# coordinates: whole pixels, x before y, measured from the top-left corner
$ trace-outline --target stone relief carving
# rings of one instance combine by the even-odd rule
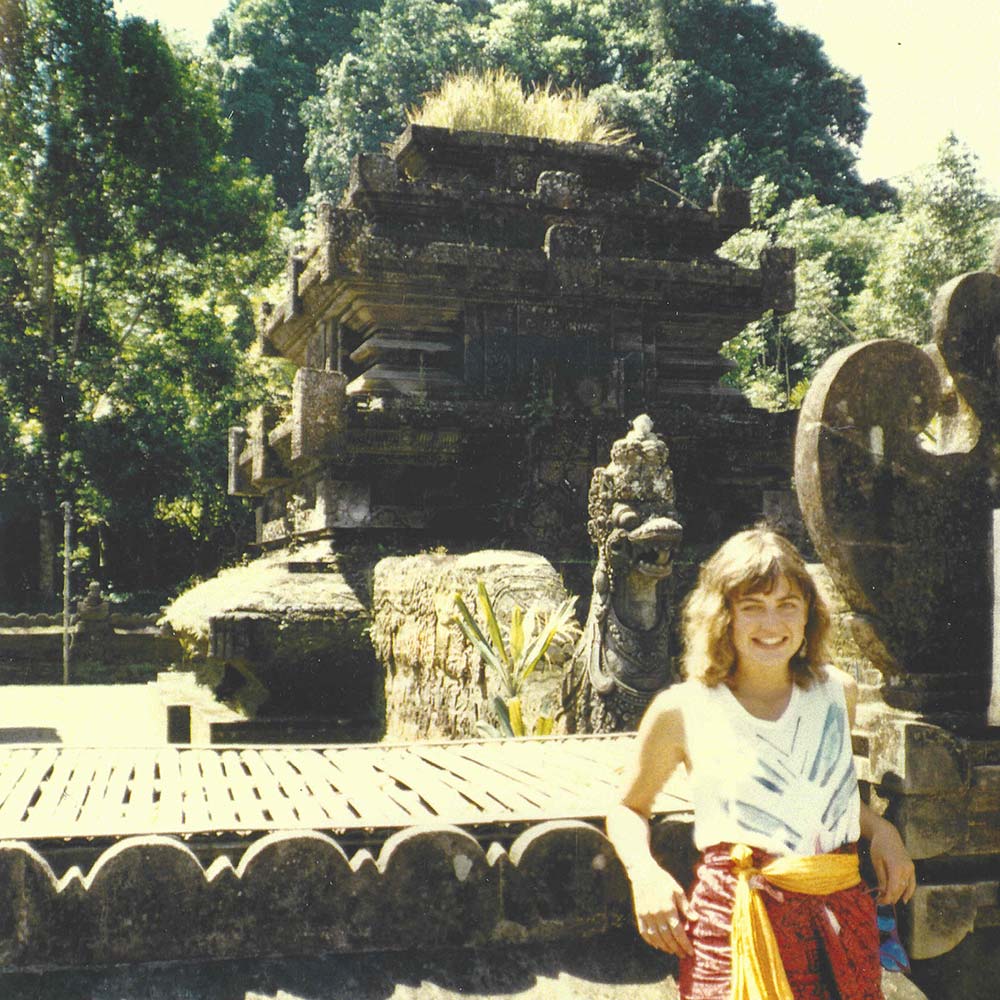
[[[613,443],[609,465],[595,469],[590,487],[588,532],[598,551],[589,616],[564,682],[563,700],[569,732],[611,732],[635,728],[652,695],[670,682],[670,618],[668,602],[668,581],[672,571],[672,559],[682,537],[682,527],[676,518],[674,490],[667,446],[653,430],[652,420],[646,415],[637,416],[625,437]]]

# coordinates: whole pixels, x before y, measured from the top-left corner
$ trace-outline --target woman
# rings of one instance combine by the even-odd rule
[[[607,816],[608,833],[630,877],[639,931],[647,943],[681,958],[680,995],[685,1000],[760,998],[764,1000],[879,1000],[881,996],[875,903],[858,875],[856,841],[865,836],[879,883],[878,903],[908,902],[915,888],[914,867],[895,828],[860,801],[850,744],[858,689],[851,677],[823,663],[823,650],[830,617],[799,553],[786,539],[764,528],[734,535],[704,565],[684,609],[685,681],[657,695],[640,724],[637,748],[620,801]],[[689,770],[696,847],[703,852],[690,900],[674,877],[658,865],[651,854],[648,819],[655,796],[681,762]]]

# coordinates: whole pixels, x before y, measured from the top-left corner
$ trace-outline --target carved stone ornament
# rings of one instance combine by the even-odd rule
[[[100,583],[96,581],[91,581],[88,586],[87,592],[84,598],[77,603],[77,613],[76,636],[80,638],[112,635],[114,630],[111,621],[111,611],[109,603],[102,596]]]
[[[884,698],[898,707],[930,712],[981,714],[986,706],[990,672],[991,585],[989,564],[991,512],[998,504],[998,357],[1000,341],[1000,276],[976,271],[955,278],[940,289],[933,308],[933,343],[922,349],[900,341],[880,340],[850,346],[833,355],[817,374],[801,410],[796,444],[795,479],[804,518],[817,550],[854,613],[851,625],[859,644],[886,676]]]
[[[612,732],[635,728],[652,696],[670,682],[670,627],[667,584],[672,571],[672,557],[680,543],[683,529],[676,519],[674,491],[667,446],[654,432],[652,421],[646,414],[634,419],[631,430],[612,446],[610,465],[595,469],[590,487],[588,531],[598,550],[589,617],[564,682],[564,707],[570,732]]]

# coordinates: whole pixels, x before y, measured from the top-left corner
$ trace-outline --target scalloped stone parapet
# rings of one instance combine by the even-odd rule
[[[349,858],[336,839],[319,832],[274,833],[252,843],[235,865],[225,856],[205,866],[180,839],[157,836],[128,838],[103,852],[86,875],[73,868],[60,880],[36,850],[22,842],[0,842],[0,969],[255,956],[439,949],[516,942],[573,939],[601,933],[630,921],[630,898],[624,873],[607,838],[595,827],[578,821],[544,823],[521,833],[508,851],[496,843],[485,850],[467,831],[447,825],[406,828],[387,839],[375,863],[366,850]]]

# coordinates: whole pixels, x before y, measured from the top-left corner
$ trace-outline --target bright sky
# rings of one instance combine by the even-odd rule
[[[1000,192],[1000,129],[996,128],[1000,96],[1000,8],[999,0],[774,0],[780,19],[787,23],[804,27],[823,39],[830,62],[861,78],[866,86],[870,118],[861,152],[860,169],[865,179],[897,177],[931,161],[940,142],[951,130],[978,155],[981,174],[994,189]]]
[[[982,176],[995,190],[1000,191],[1000,128],[996,127],[1000,97],[1000,0],[774,0],[780,19],[821,36],[831,62],[854,75],[860,75],[867,89],[870,118],[860,158],[860,172],[865,179],[898,177],[931,161],[940,142],[951,130],[978,155]],[[226,0],[116,0],[116,8],[158,20],[165,29],[176,31],[192,43],[202,44],[214,19],[227,5]]]

